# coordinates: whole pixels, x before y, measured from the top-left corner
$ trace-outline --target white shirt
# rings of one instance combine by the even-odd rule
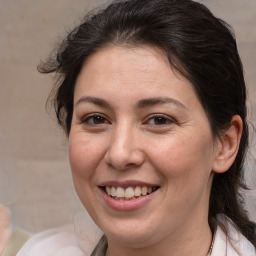
[[[223,222],[223,218],[220,214],[217,219],[224,224],[227,230],[229,237],[227,235],[221,228],[222,227],[218,226],[216,231],[214,244],[211,256],[256,256],[256,251],[253,245],[239,232],[237,230],[234,226],[231,221],[229,221],[225,223]]]
[[[103,233],[95,232],[91,233],[89,237],[87,233],[86,239],[81,239],[80,235],[75,232],[73,224],[61,228],[53,229],[42,232],[33,236],[24,246],[16,256],[89,256],[93,250]],[[256,256],[256,252],[254,247],[242,234],[237,231],[230,220],[226,226],[230,239],[228,238],[226,233],[218,226],[216,231],[213,248],[211,256]],[[221,221],[221,218],[217,218]]]

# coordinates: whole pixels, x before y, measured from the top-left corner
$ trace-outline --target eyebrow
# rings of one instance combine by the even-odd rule
[[[151,106],[162,104],[171,103],[176,105],[185,109],[187,109],[188,108],[179,101],[175,99],[167,97],[154,97],[152,98],[148,98],[140,100],[137,104],[137,107],[141,109],[144,108]]]
[[[107,108],[111,108],[110,104],[106,101],[103,99],[95,97],[87,96],[83,96],[85,97],[82,97],[77,101],[75,105],[77,106],[78,105],[82,103],[83,103],[87,102],[92,103],[98,106]]]
[[[152,98],[148,98],[140,100],[137,104],[137,108],[141,109],[152,106],[162,104],[171,103],[176,105],[185,109],[187,109],[188,108],[179,101],[175,99],[167,97],[154,97]],[[111,108],[111,106],[108,102],[101,98],[89,96],[83,96],[85,97],[81,97],[76,103],[76,106],[82,103],[86,103],[87,102],[92,103],[98,106],[106,108]]]

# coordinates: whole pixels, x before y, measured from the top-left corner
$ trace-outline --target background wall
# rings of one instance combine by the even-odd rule
[[[40,60],[45,58],[54,45],[73,25],[78,23],[84,12],[105,1],[85,0],[35,0],[0,0],[0,118],[0,201],[9,207],[12,213],[13,225],[22,227],[33,232],[39,231],[47,228],[64,224],[82,216],[86,216],[75,194],[71,178],[67,152],[67,142],[61,130],[55,123],[54,115],[45,113],[45,102],[50,91],[52,82],[50,76],[41,75],[36,71],[36,67]],[[206,0],[201,2],[205,3],[214,13],[230,23],[235,28],[239,48],[246,72],[246,78],[249,89],[249,103],[251,120],[255,119],[253,112],[256,108],[256,88],[255,84],[256,76],[255,64],[256,60],[256,1],[252,0]],[[250,184],[256,188],[256,176],[253,170],[254,162],[250,156],[247,168],[247,178]],[[256,219],[256,189],[246,202],[252,218]],[[255,151],[252,146],[251,152]]]

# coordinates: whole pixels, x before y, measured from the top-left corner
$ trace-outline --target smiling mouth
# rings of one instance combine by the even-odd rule
[[[102,188],[108,195],[114,199],[119,200],[131,200],[139,198],[150,194],[154,192],[160,188],[157,186],[141,186],[122,188],[124,187],[106,186],[102,187]]]

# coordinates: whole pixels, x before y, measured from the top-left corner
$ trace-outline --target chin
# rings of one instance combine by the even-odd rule
[[[142,226],[141,225],[141,221],[138,225],[135,220],[135,223],[133,223],[129,222],[125,224],[123,223],[119,225],[118,226],[117,221],[115,226],[114,226],[102,228],[103,231],[109,240],[111,240],[116,243],[133,248],[141,248],[149,245],[152,244],[158,240],[156,236],[157,232],[153,230],[158,230],[152,228],[152,224],[144,227]]]

